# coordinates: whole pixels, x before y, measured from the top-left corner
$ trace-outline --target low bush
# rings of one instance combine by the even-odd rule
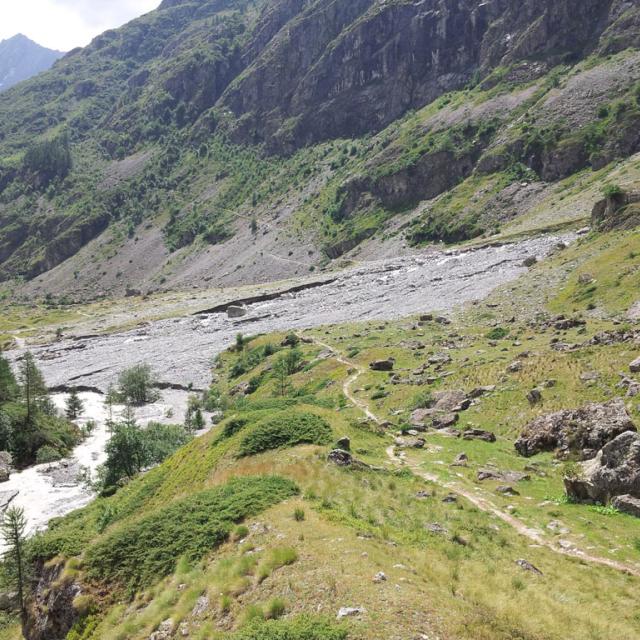
[[[332,432],[330,425],[321,417],[311,413],[305,412],[285,411],[256,425],[245,437],[240,444],[239,457],[254,455],[266,451],[303,444],[314,444],[323,445],[331,442]]]
[[[276,476],[235,478],[226,484],[194,495],[174,503],[135,522],[126,524],[110,533],[87,550],[86,557],[87,574],[90,579],[123,586],[131,593],[158,580],[174,571],[178,558],[183,557],[190,561],[197,561],[225,541],[237,523],[245,518],[256,515],[265,509],[297,493],[297,488],[293,482]]]
[[[327,619],[307,616],[303,616],[290,620],[271,620],[266,622],[258,620],[254,621],[241,630],[230,636],[231,640],[346,640],[348,636],[347,630],[339,627]]]

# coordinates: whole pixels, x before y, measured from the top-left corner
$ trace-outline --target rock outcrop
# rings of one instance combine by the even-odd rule
[[[592,403],[578,409],[561,411],[541,416],[526,426],[515,444],[515,448],[522,456],[529,457],[545,451],[555,451],[560,458],[566,458],[573,454],[582,460],[594,458],[600,449],[619,435],[626,432],[635,432],[636,428],[630,417],[622,400],[618,398],[604,404]]]
[[[630,229],[640,226],[640,192],[626,192],[622,190],[614,190],[606,198],[596,203],[593,208],[592,213],[592,226],[600,230],[607,231],[615,229]]]
[[[584,462],[580,473],[565,478],[565,487],[568,495],[580,501],[587,501],[605,504],[620,496],[629,496],[635,499],[640,499],[640,435],[634,432],[628,431],[619,435],[613,440],[604,446],[595,459]],[[620,504],[630,501],[621,499],[616,502]]]

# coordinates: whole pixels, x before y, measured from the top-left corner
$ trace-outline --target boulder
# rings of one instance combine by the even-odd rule
[[[565,488],[568,495],[580,501],[591,502],[608,503],[618,496],[630,496],[636,499],[640,498],[640,435],[631,431],[626,431],[605,445],[595,459],[583,463],[581,471],[578,475],[565,478]]]
[[[9,481],[10,477],[12,461],[12,457],[10,453],[5,451],[0,451],[0,482],[5,482]]]
[[[632,373],[640,373],[640,357],[630,363],[629,368]]]
[[[338,621],[342,620],[348,617],[354,617],[359,616],[367,612],[363,607],[343,607],[338,611],[337,618]]]
[[[246,307],[238,305],[230,305],[227,309],[227,316],[231,319],[235,319],[243,317],[247,315],[248,311]]]
[[[379,360],[371,362],[369,366],[371,370],[375,371],[388,372],[393,371],[395,361],[390,358],[385,360]]]
[[[157,630],[149,636],[149,640],[171,640],[175,627],[174,622],[170,619],[162,622],[159,626]]]
[[[328,454],[328,461],[332,463],[342,467],[351,466],[353,462],[353,458],[350,453],[341,449],[335,449]]]
[[[526,397],[530,405],[534,406],[541,403],[543,399],[542,393],[540,389],[536,388],[530,390]]]
[[[414,448],[421,449],[425,447],[426,441],[421,438],[396,438],[395,441],[396,446],[400,448]]]
[[[544,574],[540,570],[528,561],[523,559],[520,559],[515,562],[519,567],[526,571],[542,576]]]
[[[621,512],[640,518],[640,499],[627,494],[619,496],[612,498],[611,505]]]
[[[337,442],[337,448],[344,451],[349,452],[351,447],[350,437],[349,439],[347,436],[340,438]]]
[[[494,433],[487,431],[479,429],[473,428],[475,429],[469,429],[464,431],[462,436],[464,440],[480,440],[491,443],[496,442],[496,437]]]
[[[456,457],[452,463],[451,467],[452,466],[466,467],[469,460],[468,456],[464,453],[459,453]]]
[[[447,413],[445,414],[437,415],[433,417],[432,426],[436,429],[445,429],[451,427],[456,424],[459,420],[459,415],[456,413]]]
[[[478,387],[474,389],[469,393],[469,397],[475,399],[492,392],[495,391],[495,385],[486,386]]]
[[[635,432],[636,428],[629,415],[622,399],[618,398],[604,404],[592,403],[577,409],[560,411],[540,416],[525,427],[515,444],[515,448],[522,456],[529,457],[544,451],[556,451],[559,458],[566,458],[571,454],[575,454],[582,460],[593,458],[602,447],[624,432]]]

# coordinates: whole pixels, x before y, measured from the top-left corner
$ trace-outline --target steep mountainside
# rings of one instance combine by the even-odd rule
[[[22,34],[18,35],[0,42],[0,91],[5,90],[44,71],[50,69],[54,62],[64,55],[63,53],[40,46]]]
[[[626,0],[528,0],[517,5],[505,0],[332,0],[193,0],[163,2],[159,9],[68,54],[53,70],[0,96],[0,277],[33,280],[19,289],[24,296],[55,294],[84,299],[127,290],[258,282],[299,275],[361,250],[367,256],[436,241],[452,242],[575,221],[588,214],[601,186],[619,162],[640,151],[640,7]],[[556,189],[574,188],[581,181],[571,213],[557,211]]]

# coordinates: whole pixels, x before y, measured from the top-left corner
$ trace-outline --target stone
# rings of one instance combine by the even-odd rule
[[[400,448],[412,448],[421,449],[425,447],[426,441],[421,438],[395,438],[395,445]]]
[[[517,496],[521,494],[512,487],[508,485],[501,485],[496,488],[496,493],[508,496]]]
[[[348,452],[341,449],[335,449],[328,454],[328,461],[332,463],[342,467],[351,466],[353,463],[353,459],[352,455]]]
[[[565,331],[571,329],[580,327],[586,325],[586,321],[578,318],[560,318],[554,323],[554,327],[556,330]]]
[[[448,531],[445,527],[438,523],[428,523],[430,524],[425,525],[426,530],[432,533],[439,535],[447,535]]]
[[[640,498],[640,434],[632,431],[626,431],[603,446],[597,457],[583,463],[580,472],[564,479],[565,489],[569,496],[579,501],[607,504],[617,496],[630,496],[634,498]]]
[[[519,567],[526,571],[542,576],[543,574],[539,569],[532,564],[526,560],[522,559],[517,559],[516,563]]]
[[[450,493],[445,496],[442,500],[443,503],[448,504],[455,503],[459,500],[456,494]]]
[[[480,469],[477,474],[477,480],[481,482],[487,480],[502,480],[503,476],[499,473],[488,469]]]
[[[235,319],[243,317],[247,315],[248,311],[246,307],[238,305],[230,305],[227,309],[227,315],[229,319]]]
[[[526,426],[514,445],[520,455],[527,457],[546,451],[556,451],[559,458],[566,458],[571,454],[576,454],[582,460],[593,458],[602,447],[622,433],[636,430],[622,399],[618,398],[604,404],[592,403],[577,409],[565,410],[540,416]]]
[[[472,390],[469,394],[469,398],[475,399],[485,395],[494,391],[495,391],[495,385],[486,386],[478,387]]]
[[[456,424],[459,420],[459,415],[456,413],[447,413],[449,414],[438,415],[433,418],[432,426],[436,429],[445,429],[451,427]]]
[[[416,497],[420,499],[425,499],[433,497],[433,494],[430,492],[425,490],[421,490],[416,493]]]
[[[5,482],[9,481],[10,477],[12,461],[12,456],[9,452],[1,451],[0,454],[0,482]]]
[[[611,501],[612,506],[621,512],[640,518],[640,498],[639,498],[626,494],[625,495],[615,496]]]
[[[467,464],[469,460],[468,456],[464,453],[459,453],[456,457],[452,463],[452,466],[456,466],[463,467],[467,466]]]
[[[442,365],[451,363],[452,359],[450,355],[446,353],[440,353],[436,354],[428,358],[428,363],[432,365]]]
[[[542,393],[540,389],[534,388],[528,392],[527,397],[526,395],[528,401],[531,406],[534,406],[541,403],[543,399]]]
[[[481,440],[490,443],[496,442],[496,437],[494,433],[480,429],[474,428],[472,429],[468,429],[463,432],[462,436],[464,440]]]
[[[379,572],[373,577],[373,582],[378,584],[387,581],[387,578],[384,572]]]
[[[385,360],[378,360],[370,363],[369,366],[372,371],[386,372],[394,371],[393,370],[395,363],[393,359],[390,358]]]
[[[192,611],[192,617],[197,618],[204,616],[208,610],[210,606],[210,601],[208,596],[205,594],[199,597],[196,602]]]
[[[512,363],[507,367],[507,371],[510,373],[516,373],[522,371],[523,367],[523,366],[522,362],[518,361],[516,361]]]
[[[531,267],[537,264],[537,260],[536,256],[528,256],[523,260],[522,265],[524,267]]]
[[[640,373],[640,357],[630,363],[629,368],[632,373]]]
[[[159,626],[157,630],[149,636],[149,640],[171,640],[175,627],[174,622],[170,619],[162,622]]]
[[[338,621],[342,620],[348,617],[354,617],[362,615],[367,611],[362,607],[343,607],[340,608],[336,617]]]
[[[337,448],[343,451],[349,452],[351,449],[351,443],[350,438],[345,436],[345,437],[340,438],[337,442]]]

